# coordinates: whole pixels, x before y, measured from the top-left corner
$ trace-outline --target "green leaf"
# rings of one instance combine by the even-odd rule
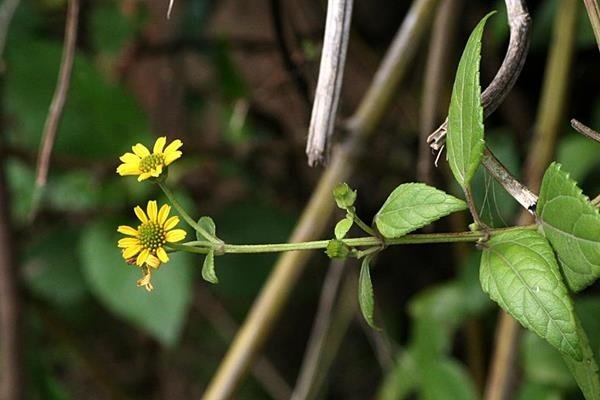
[[[128,150],[131,145],[141,141],[147,145],[151,142],[149,122],[147,117],[133,98],[121,87],[109,82],[82,53],[78,52],[75,56],[71,85],[57,136],[53,154],[95,160],[113,159]],[[12,144],[28,149],[37,148],[56,83],[62,52],[62,44],[58,42],[42,41],[31,38],[21,38],[17,41],[12,41],[6,52],[6,58],[10,79],[6,79],[6,111],[16,120],[7,132]],[[31,62],[31,54],[36,54],[36,62]]]
[[[426,225],[453,212],[464,210],[468,207],[465,202],[430,186],[420,183],[407,183],[399,186],[391,193],[379,211],[375,216],[374,221],[380,233],[387,238],[397,238]]]
[[[577,332],[582,344],[583,352],[583,360],[575,360],[563,353],[563,359],[574,377],[586,400],[600,400],[600,386],[599,369],[594,357],[588,338],[579,321],[577,321]]]
[[[422,380],[420,386],[421,398],[425,400],[437,400],[456,399],[467,400],[471,399],[475,400],[479,397],[472,380],[461,364],[451,359],[441,359],[428,365],[426,370],[421,370],[421,374]]]
[[[418,384],[418,370],[412,355],[407,351],[401,351],[397,358],[393,367],[385,376],[383,382],[378,391],[377,399],[382,400],[396,400],[406,398],[415,388]]]
[[[480,270],[480,280],[483,290],[506,311],[523,325],[545,339],[560,351],[576,360],[583,360],[581,342],[577,332],[573,306],[561,277],[552,249],[543,236],[537,232],[525,229],[516,229],[493,236],[487,243],[482,255]]]
[[[338,222],[336,225],[334,230],[336,239],[340,240],[344,238],[352,226],[353,222],[352,218],[350,218],[346,217]]]
[[[96,224],[89,227],[82,236],[79,249],[83,265],[83,272],[92,292],[107,309],[151,335],[166,346],[172,346],[176,344],[182,330],[191,300],[192,273],[190,256],[186,253],[170,254],[170,261],[153,273],[152,279],[155,289],[152,293],[148,293],[143,289],[136,286],[136,282],[141,276],[139,268],[125,263],[121,256],[116,244],[118,237],[114,226],[106,224]]]
[[[202,216],[198,221],[198,225],[211,235],[216,236],[216,227],[214,222],[212,218],[207,216]],[[197,240],[201,241],[205,241],[207,239],[198,232],[196,232],[196,236]]]
[[[214,251],[210,250],[207,254],[204,260],[202,270],[202,277],[207,281],[214,284],[218,284],[218,279],[215,272],[214,259]]]
[[[561,170],[561,165],[553,162],[547,170],[543,179],[537,206],[537,218],[543,232],[556,252],[566,280],[570,288],[575,291],[581,290],[595,281],[600,275],[600,216],[597,209],[592,206],[587,197],[583,195],[576,182],[571,179],[567,173]]]
[[[530,382],[525,382],[519,389],[517,393],[516,400],[560,400],[564,398],[561,394],[559,390],[555,387],[551,385],[543,385],[538,383]]]
[[[367,323],[374,329],[379,330],[374,321],[374,294],[370,274],[370,266],[371,256],[367,255],[363,259],[359,276],[359,283],[358,298],[361,311]]]
[[[467,187],[480,164],[483,153],[484,145],[483,136],[484,132],[483,119],[483,109],[481,103],[481,91],[479,79],[479,74],[481,51],[481,41],[484,27],[487,20],[493,13],[489,13],[480,21],[471,34],[461,57],[456,75],[448,115],[448,128],[446,141],[447,145],[447,157],[450,167],[455,178],[463,189]]]

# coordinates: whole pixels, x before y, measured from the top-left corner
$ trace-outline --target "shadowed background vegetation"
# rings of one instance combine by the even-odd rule
[[[166,201],[156,186],[117,176],[118,157],[138,141],[150,145],[158,135],[182,139],[184,156],[169,168],[169,182],[192,216],[210,215],[215,220],[219,236],[232,243],[286,242],[323,169],[307,167],[304,149],[318,67],[326,8],[324,0],[248,1],[175,0],[172,17],[166,20],[167,1],[89,0],[81,4],[77,49],[69,94],[55,144],[48,182],[36,220],[29,219],[34,194],[36,157],[60,65],[67,2],[60,0],[22,0],[12,21],[5,48],[2,93],[2,160],[8,195],[9,226],[23,301],[21,308],[24,388],[27,399],[187,399],[201,396],[275,261],[274,255],[230,255],[216,258],[219,285],[211,285],[200,278],[201,257],[179,254],[152,276],[156,290],[150,294],[135,286],[140,271],[124,262],[116,246],[118,224],[135,224],[133,207],[152,198]],[[384,398],[471,399],[481,396],[492,352],[497,309],[480,290],[478,278],[479,254],[472,245],[401,245],[382,252],[372,272],[381,333],[371,331],[362,320],[356,302],[357,263],[347,262],[333,314],[333,326],[315,386],[315,398],[342,399]],[[358,158],[350,183],[358,191],[357,212],[369,222],[394,186],[417,179],[423,89],[430,35],[428,31],[388,113]],[[600,145],[576,133],[569,125],[570,117],[600,129],[600,55],[582,2],[578,2],[579,12],[570,68],[555,157],[591,197],[600,193]],[[330,261],[325,254],[315,254],[269,339],[259,364],[236,391],[239,399],[285,398],[295,385]],[[543,0],[528,3],[533,21],[531,48],[520,79],[500,108],[486,123],[486,142],[513,174],[520,177],[536,117],[559,0]],[[356,0],[339,114],[341,121],[356,108],[409,5],[389,0]],[[482,46],[482,86],[490,82],[503,58],[509,35],[503,2],[453,1],[459,9],[446,38],[448,56],[441,68],[443,80],[434,112],[436,125],[444,120],[456,65],[469,32],[491,8],[501,11],[490,20]],[[556,350],[528,331],[520,342],[515,394],[521,399],[580,398],[580,393]],[[515,223],[519,206],[481,169],[472,185],[484,220],[496,227]],[[576,296],[576,307],[598,356],[600,349],[600,291],[597,283]],[[458,193],[443,159],[427,175],[429,182],[452,193]],[[436,222],[435,231],[462,231],[470,221],[466,213]]]

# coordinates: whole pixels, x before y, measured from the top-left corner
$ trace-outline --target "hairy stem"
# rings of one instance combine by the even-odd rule
[[[341,239],[348,247],[370,247],[415,244],[423,244],[469,242],[475,242],[490,235],[492,236],[497,234],[515,229],[537,229],[537,224],[524,226],[494,229],[490,229],[487,233],[479,231],[470,231],[451,233],[440,233],[408,234],[399,238],[389,239],[383,239],[371,236],[365,237]],[[169,243],[168,246],[172,249],[201,254],[205,254],[209,252],[211,248],[219,248],[226,254],[238,254],[269,253],[326,249],[330,240],[318,240],[295,243],[255,244],[248,245],[244,244],[212,244],[201,241],[191,241],[183,244]],[[205,247],[208,243],[209,247]]]
[[[221,244],[222,242],[204,229],[195,221],[194,221],[184,209],[171,191],[164,183],[159,181],[158,185],[181,216],[185,221],[189,225],[195,230],[207,239],[210,243]]]

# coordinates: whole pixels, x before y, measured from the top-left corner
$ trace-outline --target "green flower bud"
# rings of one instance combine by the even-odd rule
[[[346,209],[353,206],[357,196],[356,191],[351,189],[347,183],[341,183],[336,186],[333,191],[333,195],[338,207],[342,209]]]

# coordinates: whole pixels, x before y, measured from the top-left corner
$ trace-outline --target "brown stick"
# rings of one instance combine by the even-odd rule
[[[3,160],[0,163],[0,380],[0,398],[4,400],[19,400],[22,396],[21,319],[21,301],[18,286],[18,272],[14,251],[14,242],[11,235],[9,206],[10,202],[7,190]]]
[[[353,169],[356,153],[364,147],[364,142],[373,132],[392,101],[399,83],[429,22],[432,12],[437,0],[416,0],[394,40],[359,108],[347,125],[350,135],[347,141],[335,151],[328,167],[322,176],[290,239],[290,242],[311,240],[322,234],[334,209],[331,193],[335,185],[348,179]],[[247,318],[203,396],[205,400],[224,400],[230,398],[242,377],[267,338],[310,256],[310,252],[288,252],[279,257],[272,273],[253,306]]]
[[[208,289],[203,287],[196,290],[196,300],[195,305],[197,309],[207,320],[211,324],[221,337],[227,341],[232,338],[239,327],[236,322],[225,307],[212,295]],[[251,371],[255,379],[262,385],[264,390],[274,399],[279,400],[286,400],[290,398],[292,392],[289,386],[271,361],[264,356],[258,358]]]
[[[459,20],[458,16],[463,4],[463,0],[445,0],[439,5],[433,26],[425,71],[423,94],[420,119],[419,155],[417,163],[417,181],[431,183],[432,151],[427,142],[428,136],[440,120],[440,108],[443,90],[448,69],[449,59]]]
[[[18,400],[23,396],[22,371],[21,320],[21,301],[18,284],[18,270],[14,250],[14,243],[11,230],[10,215],[10,201],[4,167],[4,158],[0,156],[0,398],[4,400]],[[5,0],[0,7],[0,57],[3,57],[6,41],[6,36],[18,4],[20,0]],[[5,148],[4,137],[0,131],[0,155],[5,155]],[[2,76],[4,68],[2,65]]]
[[[579,121],[575,119],[571,119],[570,123],[572,127],[580,133],[597,142],[600,142],[600,133],[592,129]]]
[[[319,367],[324,351],[324,345],[331,326],[332,314],[342,279],[344,275],[346,263],[342,260],[333,260],[330,265],[322,287],[317,313],[314,320],[312,329],[303,359],[301,368],[299,373],[291,400],[305,400],[311,391],[318,373]]]
[[[566,0],[560,3],[555,19],[553,40],[547,64],[543,89],[533,139],[525,169],[526,182],[529,187],[538,191],[543,173],[553,156],[556,139],[566,100],[566,92],[575,39],[577,8],[576,0]],[[511,397],[512,376],[515,370],[515,366],[519,333],[520,329],[516,321],[502,311],[496,332],[496,343],[485,398],[487,400],[503,400]],[[519,224],[527,224],[532,222],[532,216],[525,211],[520,215]]]
[[[505,0],[510,31],[509,45],[502,64],[497,73],[492,81],[482,94],[481,99],[485,118],[492,114],[501,103],[514,85],[521,71],[524,64],[529,45],[529,34],[530,18],[524,0]],[[447,127],[447,119],[439,128],[428,137],[428,142],[433,150],[440,150],[444,144]]]
[[[65,36],[58,80],[45,123],[42,138],[37,164],[36,185],[35,191],[33,196],[30,220],[34,219],[41,200],[43,190],[46,185],[52,151],[63,112],[70,84],[73,64],[75,55],[79,14],[79,0],[69,0],[66,21]]]
[[[585,5],[586,9],[593,31],[599,50],[600,50],[600,7],[597,0],[583,0]]]

